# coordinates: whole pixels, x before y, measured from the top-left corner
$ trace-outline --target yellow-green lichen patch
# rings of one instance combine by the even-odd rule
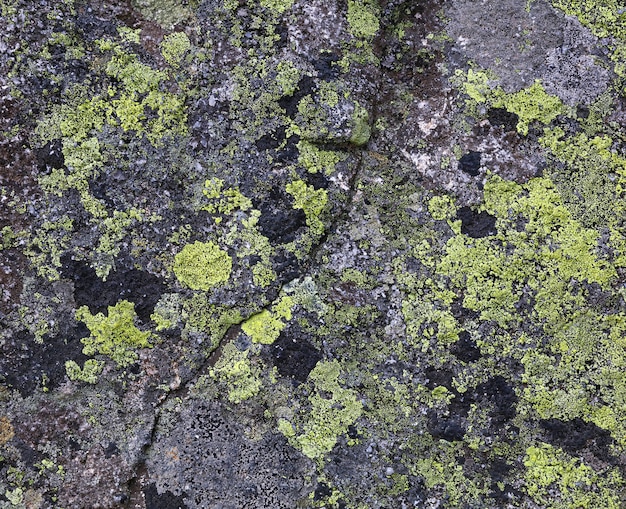
[[[292,7],[294,0],[260,0],[260,5],[264,7],[268,8],[281,14]]]
[[[190,2],[181,0],[132,0],[133,7],[139,10],[143,17],[158,24],[166,30],[170,30],[175,26],[188,20],[193,14],[190,4]]]
[[[168,64],[174,68],[179,68],[183,62],[183,57],[191,50],[191,44],[187,35],[183,32],[174,32],[176,33],[169,34],[165,36],[161,44],[161,53]]]
[[[485,186],[485,209],[497,217],[498,234],[492,237],[472,238],[465,235],[457,235],[448,241],[446,254],[439,263],[438,272],[449,276],[455,286],[464,288],[464,306],[481,313],[482,319],[495,321],[502,325],[519,320],[515,305],[521,299],[523,288],[531,288],[536,299],[535,312],[548,329],[558,327],[563,311],[580,305],[582,296],[567,291],[572,281],[585,281],[605,287],[615,276],[615,270],[596,255],[598,235],[594,230],[587,229],[573,219],[550,181],[544,178],[533,179],[523,187],[494,176]],[[526,223],[523,228],[516,227],[519,221]]]
[[[570,509],[619,509],[622,505],[620,494],[623,489],[624,483],[617,469],[608,469],[601,473],[591,468],[579,459],[570,457],[561,450],[544,443],[527,448],[524,463],[526,468],[525,479],[526,483],[525,490],[534,502],[547,509],[565,508]],[[555,490],[559,495],[555,497]]]
[[[176,255],[173,270],[179,282],[192,289],[197,290],[209,290],[218,285],[227,281],[230,277],[232,269],[232,260],[229,255],[213,242],[203,242],[197,241],[191,244],[188,244]]]
[[[337,164],[347,158],[347,154],[343,152],[321,149],[316,145],[305,140],[301,140],[297,146],[299,151],[298,162],[311,173],[322,173],[329,175],[334,172]]]
[[[504,108],[518,116],[517,131],[523,135],[527,135],[529,127],[533,122],[539,122],[547,126],[560,115],[567,112],[566,108],[558,97],[548,94],[538,79],[530,86],[513,93],[506,93],[501,87],[494,85],[498,78],[481,70],[475,71],[470,69],[466,74],[459,70],[455,74],[454,80],[458,85],[469,97],[465,104],[469,113],[476,115],[477,110],[476,105],[486,104],[492,107],[499,107]]]
[[[147,331],[140,331],[135,324],[135,304],[123,299],[114,306],[109,306],[107,316],[100,312],[93,316],[85,305],[76,311],[76,318],[84,322],[92,335],[81,340],[84,345],[83,352],[87,355],[101,354],[110,357],[119,367],[125,367],[137,359],[136,349],[147,348],[151,347],[149,340],[151,333]]]
[[[247,350],[241,351],[232,343],[228,343],[223,348],[219,358],[214,367],[210,372],[211,377],[218,380],[226,385],[228,391],[227,396],[229,401],[235,403],[239,403],[255,396],[259,393],[262,383],[260,376],[260,369],[252,365],[252,362],[249,357],[251,351]]]
[[[378,15],[379,8],[376,2],[369,0],[348,0],[348,10],[347,17],[350,33],[355,37],[360,38],[371,39],[377,34],[380,27],[380,23]]]
[[[70,380],[77,381],[81,381],[92,384],[98,383],[98,376],[103,371],[104,363],[95,359],[89,359],[85,361],[83,368],[81,368],[74,360],[66,361],[65,366],[67,375]]]
[[[254,343],[267,344],[273,343],[279,336],[286,325],[286,321],[292,320],[292,309],[294,302],[292,298],[288,296],[284,296],[269,310],[265,309],[251,317],[241,324],[242,330],[251,338]]]
[[[352,130],[349,142],[357,146],[365,145],[369,141],[371,134],[371,128],[369,124],[369,112],[357,102],[355,102],[354,109],[351,120],[352,120]]]
[[[293,196],[294,202],[294,208],[303,210],[306,217],[306,222],[312,234],[321,235],[324,231],[324,224],[320,217],[325,210],[328,202],[328,196],[325,189],[317,189],[301,180],[295,180],[286,185],[286,191]]]
[[[340,383],[341,367],[338,361],[319,361],[309,375],[309,380],[314,388],[314,392],[309,398],[311,408],[308,414],[301,416],[301,421],[289,423],[284,420],[279,424],[279,429],[287,437],[291,444],[300,449],[304,455],[312,459],[317,459],[330,452],[335,445],[339,436],[345,434],[350,426],[361,416],[363,409],[355,391],[342,387]]]

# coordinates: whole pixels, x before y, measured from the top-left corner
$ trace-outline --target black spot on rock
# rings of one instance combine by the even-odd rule
[[[145,497],[146,509],[187,509],[187,506],[184,501],[186,494],[182,494],[178,496],[175,495],[169,491],[165,491],[164,493],[160,494],[154,484],[150,484],[143,492]]]
[[[578,105],[576,111],[577,118],[583,119],[587,119],[590,115],[590,111],[588,107],[584,105]]]
[[[442,417],[433,413],[430,417],[427,426],[429,433],[435,438],[442,439],[450,442],[462,440],[466,431],[462,424],[460,419],[456,416]]]
[[[309,76],[304,76],[299,80],[296,91],[291,95],[282,97],[278,102],[280,106],[284,109],[286,113],[290,118],[294,118],[297,113],[297,108],[300,101],[306,96],[312,93],[316,88],[315,79]]]
[[[109,306],[114,306],[119,300],[127,300],[134,303],[136,312],[142,322],[148,323],[155,306],[166,287],[159,278],[147,272],[135,269],[123,270],[118,270],[109,274],[106,281],[102,281],[96,274],[94,270],[84,262],[72,260],[68,255],[62,258],[62,276],[74,281],[74,297],[77,306],[87,305],[93,314],[100,312],[107,314]]]
[[[284,244],[295,240],[297,231],[306,224],[306,216],[303,210],[293,208],[293,198],[281,189],[279,185],[275,185],[267,197],[257,207],[261,212],[258,224],[261,233],[274,243]]]
[[[502,127],[506,131],[514,131],[516,130],[519,119],[518,115],[503,108],[490,108],[487,113],[490,124],[495,127]]]
[[[311,185],[316,189],[327,189],[329,185],[329,181],[327,177],[321,172],[315,173],[307,173],[307,182]]]
[[[299,260],[297,258],[293,253],[284,251],[276,255],[272,261],[274,270],[277,274],[280,283],[284,284],[298,277],[301,269]]]
[[[486,399],[493,405],[493,409],[490,414],[494,424],[498,425],[512,419],[516,413],[516,405],[518,398],[510,384],[502,376],[498,375],[477,386],[474,392],[478,401]]]
[[[298,382],[305,382],[310,372],[321,359],[321,354],[308,340],[298,325],[292,325],[286,329],[283,330],[275,342],[271,345],[270,349],[275,365],[282,376],[292,378]]]
[[[496,217],[490,214],[485,211],[477,212],[466,206],[457,210],[457,218],[461,220],[461,232],[473,238],[480,238],[496,234]]]
[[[323,483],[318,483],[314,493],[314,500],[316,501],[320,501],[332,495],[332,490],[330,487]]]
[[[44,337],[43,343],[36,342],[31,334],[26,332],[17,333],[4,342],[0,350],[0,378],[4,378],[4,383],[16,389],[24,397],[31,395],[36,389],[44,386],[51,390],[57,387],[66,379],[65,361],[72,360],[81,365],[89,358],[82,353],[83,344],[79,340],[90,335],[83,323],[75,323],[72,318],[73,327],[64,327],[56,337]]]
[[[280,150],[276,152],[275,160],[279,162],[293,162],[297,161],[299,153],[297,146],[298,142],[300,141],[300,137],[296,135],[291,135],[286,141],[285,147]]]
[[[272,150],[278,148],[281,144],[285,138],[286,130],[285,126],[281,126],[275,130],[271,133],[265,135],[259,138],[255,143],[256,147],[260,150]]]
[[[112,457],[114,455],[118,455],[120,451],[116,444],[113,442],[109,442],[108,446],[104,449],[105,457],[108,458]]]
[[[335,65],[339,60],[339,56],[329,52],[322,52],[318,60],[316,60],[313,64],[318,74],[319,78],[325,81],[331,81],[337,79],[339,72],[339,68]]]
[[[459,339],[451,348],[451,353],[458,359],[466,363],[478,360],[481,356],[480,350],[467,331],[462,331],[459,335]]]
[[[581,450],[586,448],[590,450],[599,458],[606,461],[611,461],[612,457],[609,451],[609,447],[614,441],[609,431],[599,427],[594,423],[585,421],[580,418],[576,418],[569,421],[565,421],[558,419],[544,419],[539,422],[540,426],[546,431],[547,436],[546,441],[551,444],[561,448],[567,452],[574,455],[579,455]]]
[[[481,163],[481,152],[471,151],[462,156],[459,161],[459,168],[464,172],[472,176],[478,176]]]
[[[452,390],[452,384],[453,376],[452,372],[447,370],[439,369],[432,367],[428,367],[425,371],[425,375],[428,379],[426,386],[431,390],[438,386],[442,386],[448,388],[446,389]]]
[[[36,151],[39,170],[45,174],[49,174],[52,169],[59,169],[64,168],[65,164],[64,157],[62,150],[62,143],[60,139],[56,139],[47,143],[42,147]]]

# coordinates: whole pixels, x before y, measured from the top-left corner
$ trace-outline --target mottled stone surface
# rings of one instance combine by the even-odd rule
[[[0,1],[0,507],[163,509],[222,508],[626,508],[626,221],[624,195],[626,187],[626,13],[617,0],[389,1],[211,0]]]

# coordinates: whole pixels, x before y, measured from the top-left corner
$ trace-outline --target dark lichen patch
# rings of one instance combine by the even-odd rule
[[[266,237],[274,244],[286,244],[294,240],[299,232],[306,224],[306,215],[303,209],[298,209],[293,207],[293,197],[280,188],[280,184],[276,182],[267,197],[261,202],[255,205],[261,212],[258,224],[261,233]]]
[[[145,499],[145,505],[146,509],[187,509],[188,507],[184,502],[188,495],[184,491],[179,495],[175,495],[169,491],[159,493],[159,492],[155,484],[151,484],[144,488],[143,492]]]
[[[588,422],[580,418],[576,418],[569,421],[552,418],[540,420],[539,425],[546,433],[546,442],[556,447],[559,447],[573,455],[580,455],[582,450],[587,450],[594,454],[597,458],[610,464],[614,464],[617,460],[611,452],[611,445],[615,443],[609,431],[601,428],[592,422]]]
[[[46,335],[41,343],[35,341],[34,335],[24,332],[19,332],[14,334],[10,341],[6,341],[2,346],[2,355],[0,359],[0,374],[6,385],[16,390],[24,397],[29,396],[35,392],[53,390],[66,381],[65,362],[71,360],[82,364],[88,357],[83,354],[80,340],[87,331],[83,325],[70,319],[67,323],[74,323],[62,328],[59,334],[52,337]]]
[[[491,107],[487,112],[487,117],[490,123],[494,127],[500,127],[507,131],[515,131],[519,120],[518,114],[509,111],[505,108]]]
[[[480,350],[471,336],[467,331],[461,331],[459,334],[459,340],[451,346],[450,352],[458,359],[467,363],[476,361],[481,358],[481,354]]]
[[[84,262],[72,259],[68,254],[63,260],[62,275],[72,280],[74,284],[74,297],[77,307],[88,306],[92,313],[106,312],[107,308],[114,305],[119,301],[125,299],[133,302],[138,316],[143,323],[147,324],[156,304],[166,289],[164,282],[157,277],[145,271],[134,269],[125,270],[121,269],[111,272],[105,281],[96,275],[96,271]]]
[[[279,99],[278,104],[284,109],[287,116],[293,119],[298,112],[298,105],[303,98],[313,93],[317,90],[316,80],[310,76],[303,76],[298,82],[294,91],[291,95],[286,95]]]
[[[496,217],[485,211],[477,211],[468,206],[457,209],[457,218],[461,220],[461,233],[473,238],[480,238],[496,234]]]
[[[300,383],[305,382],[310,372],[322,358],[321,352],[313,346],[297,324],[293,324],[281,332],[278,338],[270,347],[270,351],[274,364],[277,368],[281,376],[291,378]]]
[[[471,176],[478,176],[480,172],[481,162],[481,153],[476,151],[470,151],[463,155],[459,160],[459,169],[464,172]]]

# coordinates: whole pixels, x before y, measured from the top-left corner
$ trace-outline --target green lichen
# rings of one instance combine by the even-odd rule
[[[535,311],[540,319],[546,321],[546,327],[557,326],[563,309],[573,308],[580,304],[580,296],[571,295],[567,290],[571,280],[593,282],[606,286],[615,276],[615,269],[596,256],[598,237],[597,231],[585,228],[571,217],[551,182],[544,178],[534,179],[523,186],[494,177],[485,185],[485,209],[499,219],[498,236],[475,239],[459,234],[448,241],[446,254],[440,262],[438,271],[451,277],[454,284],[464,287],[464,307],[480,312],[483,320],[494,320],[502,325],[519,320],[515,305],[522,296],[521,292],[524,285],[532,289],[536,300]],[[527,222],[522,232],[516,228],[514,222],[520,219]]]
[[[430,199],[428,203],[428,209],[433,218],[437,220],[452,220],[456,215],[456,207],[452,198],[446,194],[441,196],[436,196]]]
[[[85,361],[83,368],[81,368],[74,360],[66,361],[65,366],[68,378],[73,381],[80,381],[92,384],[98,383],[98,376],[103,371],[104,363],[95,359],[89,359]]]
[[[540,81],[536,80],[530,87],[521,90],[515,93],[507,94],[499,90],[496,94],[492,106],[505,108],[519,117],[517,128],[518,132],[524,135],[528,135],[528,129],[530,124],[537,121],[547,125],[551,123],[556,117],[565,111],[562,102],[556,97],[546,93]]]
[[[293,196],[294,202],[294,208],[303,210],[306,217],[306,222],[313,234],[320,235],[324,232],[325,227],[320,217],[326,208],[328,200],[327,190],[323,189],[317,189],[301,180],[295,180],[286,185],[286,191]]]
[[[334,172],[337,164],[347,158],[346,154],[342,152],[322,149],[318,146],[305,140],[301,140],[297,145],[299,151],[298,162],[311,173],[322,173],[329,175]]]
[[[268,8],[280,14],[291,8],[295,0],[260,0],[260,5],[266,8]]]
[[[136,349],[147,348],[151,347],[149,340],[151,333],[147,331],[142,331],[136,327],[135,322],[136,316],[134,303],[124,300],[113,306],[109,306],[107,316],[100,312],[93,316],[86,305],[81,307],[76,311],[76,318],[84,323],[92,334],[80,341],[84,344],[83,353],[87,355],[101,354],[110,357],[120,367],[124,367],[134,362],[137,358]],[[96,367],[92,363],[91,368]]]
[[[210,376],[225,384],[228,392],[227,397],[229,401],[238,404],[257,395],[261,389],[262,383],[259,377],[259,369],[253,366],[249,356],[251,351],[247,350],[241,351],[233,343],[228,343],[222,350],[220,356],[213,369],[210,370]]]
[[[585,464],[579,459],[570,457],[561,450],[544,443],[527,448],[524,464],[527,469],[525,475],[526,484],[525,490],[537,504],[547,509],[565,508],[570,509],[616,509],[623,507],[619,493],[623,488],[624,482],[616,469],[609,469],[601,474]],[[558,493],[558,497],[554,497],[554,489]]]
[[[203,242],[198,241],[188,244],[176,255],[173,270],[179,282],[192,289],[207,291],[220,284],[229,280],[232,269],[232,260],[229,255],[213,242]]]
[[[288,439],[290,443],[301,450],[304,455],[312,459],[318,459],[333,449],[340,435],[345,434],[350,426],[361,416],[363,409],[362,403],[358,399],[355,391],[342,387],[340,383],[341,367],[339,361],[319,361],[309,375],[309,379],[315,391],[309,398],[311,406],[310,412],[302,418],[302,422],[292,422],[291,426],[285,418],[279,424],[279,429]]]
[[[352,130],[349,142],[357,146],[365,145],[369,141],[371,134],[371,128],[369,124],[369,112],[356,101],[354,108],[355,108],[352,116]]]
[[[376,36],[380,28],[379,13],[379,8],[376,2],[368,0],[348,0],[348,8],[347,19],[349,26],[350,33],[357,38],[371,39]]]
[[[243,331],[251,338],[254,343],[267,344],[273,343],[279,336],[282,331],[286,326],[285,320],[288,321],[292,319],[292,309],[294,302],[292,298],[288,296],[284,296],[269,310],[265,309],[249,318],[241,326]]]
[[[168,64],[175,69],[179,68],[183,64],[183,60],[186,54],[187,55],[191,48],[191,43],[187,35],[183,32],[174,32],[176,33],[169,34],[165,36],[161,44],[161,53]]]
[[[175,26],[188,20],[193,15],[192,7],[196,2],[191,2],[180,0],[132,0],[132,4],[142,15],[146,19],[156,23],[166,30],[171,30]]]

